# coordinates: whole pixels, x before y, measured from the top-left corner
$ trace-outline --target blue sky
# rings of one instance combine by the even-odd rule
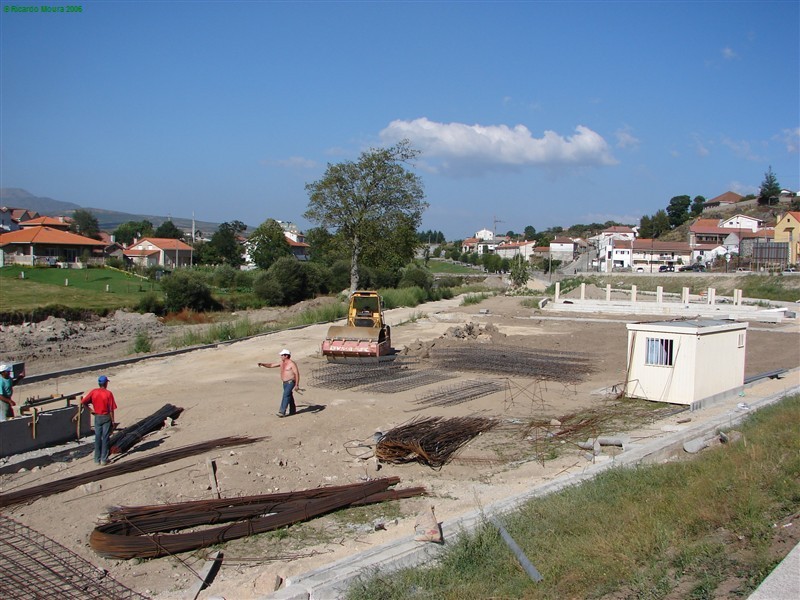
[[[497,232],[612,220],[633,223],[663,207],[676,195],[713,197],[728,190],[755,194],[770,165],[784,189],[800,190],[800,3],[796,1],[718,2],[285,2],[74,1],[81,13],[20,13],[14,7],[68,6],[61,2],[1,1],[0,23],[0,184],[86,206],[220,222],[237,219],[255,227],[268,218],[293,221],[306,229],[307,184],[322,178],[327,164],[356,159],[362,151],[408,138],[423,153],[414,168],[424,181],[428,207],[421,228],[440,230],[450,239],[464,238],[497,222]]]

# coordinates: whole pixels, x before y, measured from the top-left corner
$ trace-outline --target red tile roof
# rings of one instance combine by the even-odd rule
[[[69,226],[70,222],[63,217],[58,217],[43,216],[19,222],[19,227],[46,226],[61,228],[65,228]]]
[[[137,241],[133,246],[138,246],[145,242],[148,242],[154,246],[162,250],[180,250],[191,251],[193,248],[181,240],[172,238],[160,238],[148,237]]]
[[[686,242],[653,240],[648,238],[640,238],[632,241],[632,249],[639,251],[664,251],[687,252],[691,250],[691,246]]]
[[[94,246],[101,247],[105,246],[104,242],[96,240],[73,233],[60,230],[49,227],[34,227],[26,228],[0,235],[0,247],[9,244],[43,244],[81,246]]]
[[[718,204],[716,203],[725,204],[732,204],[738,202],[744,197],[732,191],[728,191],[716,197],[706,201],[703,205]]]

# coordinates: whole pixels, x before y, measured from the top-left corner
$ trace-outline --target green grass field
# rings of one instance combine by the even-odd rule
[[[430,259],[427,266],[430,271],[435,274],[444,274],[471,275],[480,274],[481,270],[437,259]]]
[[[112,269],[86,269],[78,270],[51,268],[37,268],[11,266],[0,268],[0,312],[24,311],[43,306],[57,304],[70,307],[97,310],[134,306],[145,292],[154,291],[161,292],[158,285],[133,275]]]

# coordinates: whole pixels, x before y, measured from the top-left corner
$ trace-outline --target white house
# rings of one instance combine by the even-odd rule
[[[511,259],[517,256],[523,256],[527,261],[534,254],[535,244],[534,242],[525,241],[521,242],[508,242],[498,245],[495,250],[497,255],[503,258],[507,258]]]
[[[475,233],[474,237],[480,240],[486,241],[487,240],[491,240],[495,237],[493,232],[487,229],[483,229]]]
[[[567,262],[574,260],[576,249],[576,244],[573,239],[566,237],[557,237],[550,242],[550,254],[552,259],[561,260]]]
[[[755,232],[764,227],[764,221],[750,216],[739,214],[737,214],[719,223],[719,227],[726,229],[746,230]]]
[[[746,335],[748,324],[724,320],[699,319],[682,321],[665,321],[628,324],[628,366],[624,393],[629,397],[698,407],[712,399],[740,392],[744,382]]]
[[[133,244],[123,251],[123,255],[135,264],[146,267],[158,265],[168,268],[190,266],[192,257],[192,247],[181,240],[170,238],[144,238],[140,240],[134,240]]]

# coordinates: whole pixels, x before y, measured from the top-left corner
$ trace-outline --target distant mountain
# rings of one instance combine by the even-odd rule
[[[44,216],[70,216],[77,210],[81,209],[90,211],[97,219],[101,230],[109,232],[113,232],[120,224],[130,221],[137,221],[148,220],[156,227],[169,220],[185,232],[191,232],[192,226],[192,218],[185,218],[134,214],[115,211],[100,208],[84,207],[74,203],[56,200],[48,197],[38,197],[23,189],[17,188],[0,188],[0,206],[26,209],[37,212]],[[219,223],[200,221],[195,221],[195,229],[206,235],[213,233],[218,229]]]

